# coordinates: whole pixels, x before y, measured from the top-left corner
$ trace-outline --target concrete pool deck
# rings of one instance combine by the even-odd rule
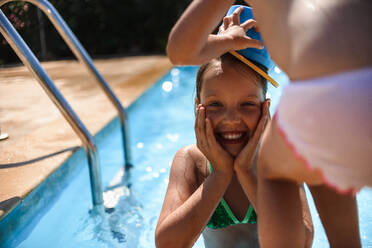
[[[80,140],[36,80],[24,65],[10,68],[0,68],[0,132],[9,134],[9,138],[0,142],[0,220],[4,217],[36,187],[65,161],[71,155],[72,151],[65,152],[33,163],[22,164],[22,163],[69,148],[76,146],[81,146]],[[93,78],[87,71],[84,66],[73,60],[65,60],[41,63],[44,68],[91,134],[94,135],[106,125],[117,114],[115,109]],[[173,66],[165,56],[141,56],[133,57],[94,60],[96,66],[126,108],[149,87],[168,71]]]

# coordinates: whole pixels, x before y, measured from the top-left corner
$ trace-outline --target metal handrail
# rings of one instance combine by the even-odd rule
[[[21,60],[28,68],[38,81],[49,97],[57,107],[62,114],[82,141],[84,147],[87,154],[88,159],[90,180],[93,205],[98,206],[103,204],[102,185],[98,154],[97,148],[94,139],[67,102],[56,87],[51,79],[42,67],[40,63],[30,49],[17,32],[1,10],[0,11],[0,31]]]
[[[42,10],[47,16],[66,43],[77,58],[82,63],[86,66],[88,70],[95,78],[98,83],[117,110],[121,125],[122,138],[122,142],[124,153],[124,161],[125,165],[124,168],[126,172],[131,168],[131,162],[129,146],[129,141],[127,127],[127,117],[125,109],[110,87],[102,76],[95,67],[91,58],[89,55],[68,26],[53,5],[46,0],[0,0],[0,7],[6,3],[14,1],[20,1],[32,3]]]
[[[94,206],[101,206],[103,203],[101,175],[97,148],[94,140],[87,129],[83,124],[59,91],[56,87],[51,79],[45,71],[36,57],[0,9],[0,31],[15,52],[21,60],[28,68],[38,81],[49,97],[56,106],[82,141],[84,147],[87,154],[91,187],[92,201]],[[0,6],[5,3],[0,1]]]

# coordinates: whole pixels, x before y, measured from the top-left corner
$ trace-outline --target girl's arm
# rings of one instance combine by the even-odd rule
[[[233,4],[234,0],[193,0],[191,3],[173,27],[169,36],[167,47],[167,54],[171,61],[176,64],[200,64],[213,58],[218,56],[212,56],[208,59],[208,54],[204,55],[202,52],[209,36],[219,23],[229,7]],[[213,39],[211,40],[213,44]]]
[[[218,145],[213,133],[211,122],[206,116],[205,107],[199,103],[196,110],[195,131],[197,142],[197,147],[193,146],[183,149],[177,153],[173,162],[171,170],[169,183],[163,206],[156,230],[156,243],[157,247],[191,247],[197,239],[204,228],[225,192],[231,180],[233,173],[233,164],[232,157]],[[199,187],[198,176],[202,167],[205,171],[204,176],[208,176]],[[213,165],[213,172],[209,173],[207,164],[210,160]]]
[[[313,236],[313,230],[310,212],[308,206],[306,196],[303,187],[300,187],[298,183],[291,180],[276,179],[267,178],[267,174],[274,175],[268,172],[267,160],[272,162],[272,167],[283,167],[285,172],[293,174],[295,170],[287,165],[291,164],[290,156],[284,157],[288,155],[277,146],[272,146],[268,150],[265,133],[261,144],[258,159],[258,189],[257,194],[259,235],[261,247],[311,247]],[[270,122],[265,132],[268,133],[275,124],[275,122]],[[277,158],[278,153],[282,155],[281,159],[272,160],[273,157]]]
[[[169,59],[175,64],[202,64],[231,50],[239,50],[247,47],[262,48],[262,45],[259,41],[246,37],[245,32],[235,32],[218,35],[210,35],[221,21],[228,9],[235,0],[194,0],[185,11],[172,29],[168,39],[167,52]],[[256,24],[252,19],[250,22],[246,22],[242,28],[246,30]],[[241,13],[235,13],[236,18]]]
[[[198,186],[197,173],[197,165],[201,160],[207,163],[206,159],[198,149],[194,146],[190,146],[180,150],[175,157],[172,165],[168,187],[161,212],[156,229],[155,235],[156,247],[160,248],[163,247],[191,247],[200,235],[218,204],[231,180],[231,175],[227,175],[218,171],[213,171],[200,186]],[[204,158],[202,159],[194,159],[196,158]]]
[[[234,162],[234,169],[236,173],[238,179],[244,191],[255,210],[256,209],[257,203],[257,177],[255,172],[256,168],[257,158],[257,151],[262,134],[269,119],[269,112],[270,100],[266,100],[262,105],[262,113],[261,117],[253,134],[246,146],[242,150],[236,158]]]
[[[264,223],[265,227],[260,229],[260,244],[264,247],[300,247],[311,248],[313,237],[313,226],[311,216],[303,186],[299,187],[293,183],[286,184],[285,182],[276,184],[268,181],[260,181],[260,188],[258,189],[257,174],[255,171],[257,163],[257,151],[263,131],[269,118],[269,106],[270,100],[266,100],[263,104],[261,118],[252,137],[246,146],[236,158],[234,164],[234,168],[240,183],[249,200],[258,213],[260,223]],[[269,217],[266,211],[275,210],[269,214],[276,217],[279,216],[285,216],[286,220],[289,219],[288,225],[285,224],[281,225],[280,222],[270,221],[274,219]],[[265,204],[258,202],[258,194],[257,189],[259,190],[260,198],[265,200]],[[293,211],[291,213],[281,214],[287,212],[282,210],[288,207],[287,211]],[[289,227],[292,223],[294,228],[299,228],[294,231]],[[281,228],[279,232],[275,231],[274,227]],[[277,206],[280,204],[285,207],[281,209]],[[293,242],[291,246],[286,241]],[[272,202],[266,202],[267,198]],[[269,192],[274,189],[274,192]],[[261,235],[263,231],[265,234]],[[280,202],[284,199],[283,203]]]
[[[278,181],[268,180],[262,176],[261,167],[259,164],[258,169],[258,197],[257,201],[258,207],[258,222],[260,247],[270,248],[305,247],[306,231],[303,220],[302,204],[299,190],[299,186],[295,183],[287,181]]]
[[[236,172],[238,180],[250,202],[253,206],[254,209],[257,209],[257,177],[255,172],[250,168],[246,169],[240,168],[235,170],[237,171]]]

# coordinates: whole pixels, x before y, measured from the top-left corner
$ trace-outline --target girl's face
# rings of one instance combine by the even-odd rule
[[[236,63],[227,61],[219,64],[210,66],[205,72],[203,76],[203,81],[200,94],[200,102],[206,109],[206,115],[211,121],[216,139],[224,149],[234,156],[237,156],[247,143],[255,130],[261,115],[261,105],[264,100],[262,88],[260,85],[259,78],[255,72],[245,66],[240,66]],[[199,104],[198,100],[195,101]]]

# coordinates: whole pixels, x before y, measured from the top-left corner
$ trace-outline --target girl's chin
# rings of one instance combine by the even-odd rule
[[[226,144],[223,146],[226,151],[234,157],[238,156],[239,152],[240,153],[244,146],[243,144],[237,144],[231,145],[233,144],[226,145]]]

